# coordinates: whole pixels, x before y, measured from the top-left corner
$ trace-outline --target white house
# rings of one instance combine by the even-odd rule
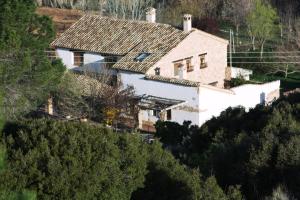
[[[201,125],[212,117],[217,116],[228,107],[241,105],[248,109],[262,103],[268,103],[279,97],[280,81],[259,85],[246,85],[229,89],[224,89],[224,80],[229,79],[227,71],[227,51],[228,41],[197,29],[192,28],[191,15],[183,15],[183,31],[166,24],[155,23],[155,9],[149,9],[145,21],[134,21],[87,15],[83,17],[52,43],[58,55],[69,69],[76,70],[87,70],[101,73],[107,66],[110,70],[112,76],[116,76],[122,81],[124,86],[133,85],[137,95],[141,97],[139,119],[139,128],[153,131],[153,125],[158,119],[174,121],[180,123],[189,119],[193,124]]]

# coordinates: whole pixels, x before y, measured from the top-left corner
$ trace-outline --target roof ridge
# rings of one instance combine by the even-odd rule
[[[147,74],[146,73],[145,78],[150,80],[154,80],[170,83],[174,84],[178,84],[188,86],[197,87],[201,85],[201,83],[199,82],[185,79],[181,79],[172,77],[167,77],[159,75],[153,75]]]
[[[78,21],[85,17],[95,17],[111,20],[115,21],[128,22],[144,24],[153,25],[164,26],[169,28],[170,27],[174,29],[179,31],[184,32],[184,31],[173,26],[169,24],[162,23],[156,22],[154,23],[141,20],[125,19],[121,19],[116,17],[110,16],[103,16],[92,14],[86,14],[82,16]]]

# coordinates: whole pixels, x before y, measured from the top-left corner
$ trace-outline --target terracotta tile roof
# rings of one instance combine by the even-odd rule
[[[104,95],[105,91],[106,92],[112,93],[114,90],[114,88],[106,84],[102,83],[98,80],[87,75],[72,73],[75,82],[76,81],[78,84],[78,90],[82,95],[87,96],[94,95],[95,93],[95,91],[97,91],[97,95]]]
[[[192,87],[198,87],[200,86],[200,82],[191,81],[183,79],[171,78],[155,75],[147,75],[146,74],[145,79],[149,80],[153,80],[158,81],[169,83],[181,85]]]
[[[175,28],[170,25],[155,23],[151,23],[144,21],[137,21],[123,20],[92,15],[86,15],[74,24],[56,40],[52,42],[51,46],[99,53],[113,55],[119,55],[124,56],[112,67],[114,68],[143,73],[146,73],[148,69],[161,59],[164,55],[174,48],[189,34],[181,30]],[[140,62],[134,60],[142,52],[150,53],[150,55],[144,60]]]

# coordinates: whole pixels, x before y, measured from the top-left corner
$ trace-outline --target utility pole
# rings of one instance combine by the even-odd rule
[[[233,49],[233,53],[237,52],[236,51],[235,44],[235,37],[233,29],[232,31],[232,35]]]
[[[230,56],[230,67],[232,67],[232,30],[230,29],[229,33],[230,31],[230,42],[229,46]]]

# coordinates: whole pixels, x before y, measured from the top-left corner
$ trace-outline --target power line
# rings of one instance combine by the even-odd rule
[[[164,53],[169,53],[169,51],[166,52],[160,51],[153,52],[149,51],[142,51],[134,52],[130,51],[126,53],[121,55],[115,55],[117,58],[117,56],[121,56],[125,55],[129,53],[149,53],[153,54]],[[272,51],[274,52],[262,52],[263,54],[267,54],[268,53],[268,54],[277,53],[283,54],[294,53],[299,53],[300,55],[300,51],[287,51],[283,52],[277,51]],[[260,52],[254,52],[243,51],[239,52],[232,53],[235,54],[243,53],[256,54],[260,54],[262,53]],[[92,53],[96,53],[98,52],[86,51],[79,50],[77,51],[71,51],[69,52],[85,53],[89,52]],[[52,51],[43,51],[46,53],[56,53],[58,52],[54,50]],[[227,54],[230,54],[230,52],[227,52]],[[200,52],[199,54],[201,54]],[[105,57],[105,54],[104,55]]]
[[[239,64],[300,64],[300,62],[234,62],[232,63]]]

